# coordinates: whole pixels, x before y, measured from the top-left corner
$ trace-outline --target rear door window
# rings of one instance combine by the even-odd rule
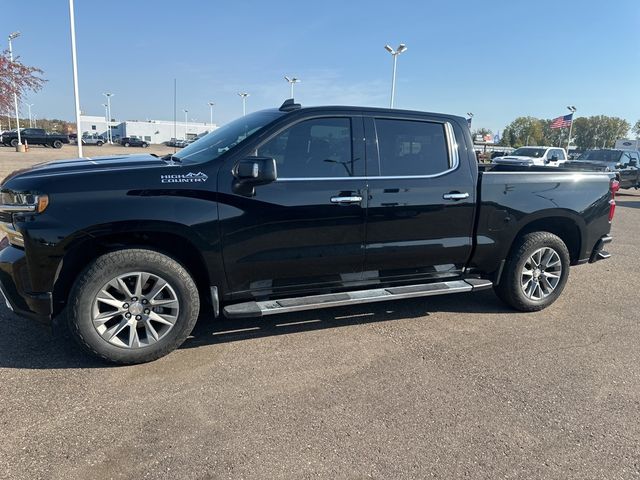
[[[394,119],[376,118],[375,124],[378,141],[378,147],[380,163],[380,175],[385,176],[425,176],[439,174],[449,169],[451,164],[447,144],[446,134],[444,124],[433,122]]]

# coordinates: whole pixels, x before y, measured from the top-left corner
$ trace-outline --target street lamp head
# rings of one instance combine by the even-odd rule
[[[394,54],[396,53],[391,46],[387,44],[387,45],[384,46],[385,50],[386,50],[393,55]]]
[[[292,79],[285,75],[284,77],[287,82],[291,83],[292,81]]]
[[[474,115],[472,112],[467,112],[467,115],[472,118]]]
[[[8,38],[10,41],[19,37],[21,34],[18,30],[17,32],[11,33],[8,37]]]
[[[244,92],[239,92],[238,94],[240,97],[245,98],[249,96],[251,94]]]
[[[400,54],[406,51],[407,50],[407,46],[404,44],[400,44],[398,48],[397,49],[397,53]]]
[[[215,103],[211,101],[207,103],[209,104],[208,105],[211,107],[215,105]]]
[[[567,106],[567,109],[571,111],[571,112],[575,112],[577,110],[575,106]]]

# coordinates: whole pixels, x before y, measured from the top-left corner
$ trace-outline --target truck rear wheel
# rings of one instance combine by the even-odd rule
[[[19,139],[15,138],[10,141],[10,145],[15,148],[18,144],[18,140]]]
[[[549,232],[533,232],[520,237],[514,245],[506,261],[500,282],[494,288],[497,295],[506,303],[515,309],[521,311],[538,311],[550,305],[559,297],[568,279],[570,260],[568,249],[563,241],[557,236]]]
[[[120,364],[134,364],[148,362],[164,356],[181,345],[191,332],[198,318],[200,304],[197,287],[188,272],[180,263],[165,255],[152,250],[140,249],[127,249],[105,254],[95,260],[78,276],[70,295],[68,320],[71,333],[81,346],[90,353],[107,361]]]
[[[58,140],[55,140],[52,145],[54,147],[52,148],[58,149],[62,148],[63,144],[62,145],[62,141]]]

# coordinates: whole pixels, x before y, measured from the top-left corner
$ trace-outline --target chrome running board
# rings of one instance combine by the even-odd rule
[[[226,317],[231,318],[259,317],[276,314],[356,304],[377,302],[409,298],[468,292],[491,288],[493,283],[487,279],[471,279],[448,281],[434,283],[372,289],[283,299],[262,301],[253,301],[228,305],[223,310]]]

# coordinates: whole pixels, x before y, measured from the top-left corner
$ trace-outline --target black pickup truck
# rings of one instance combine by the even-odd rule
[[[620,188],[640,188],[640,152],[631,150],[599,149],[585,151],[578,159],[566,162],[562,167],[574,170],[586,170],[610,172],[614,172],[616,178],[620,184]]]
[[[57,318],[64,319],[82,348],[117,364],[151,361],[175,349],[188,337],[198,317],[252,317],[324,307],[473,291],[493,287],[498,296],[518,311],[535,311],[556,301],[568,279],[569,267],[609,257],[603,247],[609,242],[616,184],[612,174],[512,167],[479,172],[465,117],[378,108],[340,107],[303,108],[289,100],[281,108],[255,112],[225,125],[171,156],[139,155],[56,161],[12,174],[1,185],[0,222],[5,233],[0,254],[0,286],[9,307],[18,314],[48,323]]]
[[[69,144],[70,142],[68,135],[53,133],[47,133],[44,129],[34,128],[25,128],[20,130],[21,141],[24,145],[25,141],[29,145],[40,145],[49,146],[57,149],[62,148],[63,144]],[[6,146],[10,146],[14,147],[18,145],[18,134],[16,130],[3,132],[0,141]]]

